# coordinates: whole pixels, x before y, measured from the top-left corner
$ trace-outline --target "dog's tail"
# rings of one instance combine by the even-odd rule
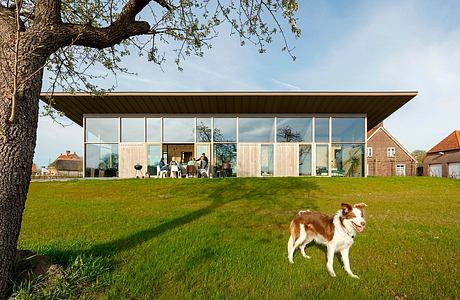
[[[292,246],[294,246],[295,242],[299,237],[300,233],[300,228],[298,224],[293,220],[290,224],[290,231],[291,237],[289,241],[290,242],[292,242]]]
[[[298,228],[298,224],[293,220],[290,224],[290,237],[288,243],[288,259],[290,263],[293,263],[293,255],[295,250],[294,245],[295,247],[295,243],[299,236],[298,232],[300,231],[295,229]]]

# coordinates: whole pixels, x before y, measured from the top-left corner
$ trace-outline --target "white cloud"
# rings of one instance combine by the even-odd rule
[[[451,131],[460,128],[460,100],[458,96],[458,88],[460,81],[460,30],[452,30],[426,19],[415,3],[408,2],[404,5],[400,3],[373,8],[355,31],[343,36],[337,43],[332,44],[330,49],[322,59],[318,60],[314,66],[306,70],[295,74],[293,83],[305,89],[342,90],[419,90],[419,95],[413,100],[387,119],[386,126],[410,150],[430,148]]]

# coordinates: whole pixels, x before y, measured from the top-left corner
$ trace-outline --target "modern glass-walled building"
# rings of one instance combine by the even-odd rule
[[[396,93],[140,93],[134,94],[116,93],[103,96],[54,94],[55,107],[61,111],[75,113],[70,118],[84,126],[84,156],[85,177],[135,177],[134,164],[144,165],[143,171],[155,177],[158,163],[162,157],[168,162],[174,157],[186,162],[205,153],[211,162],[209,172],[213,177],[232,176],[332,176],[365,177],[366,159],[365,154],[367,128],[380,121],[415,96],[416,92],[400,92]],[[75,114],[76,107],[81,110]]]

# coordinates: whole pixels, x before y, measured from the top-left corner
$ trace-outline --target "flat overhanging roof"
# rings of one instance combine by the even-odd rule
[[[381,122],[417,95],[416,91],[405,91],[403,92],[114,92],[98,96],[85,93],[53,93],[52,98],[52,106],[63,113],[74,122],[82,126],[83,115],[88,114],[366,114],[369,129]],[[42,93],[40,98],[47,103],[46,97],[51,94]]]

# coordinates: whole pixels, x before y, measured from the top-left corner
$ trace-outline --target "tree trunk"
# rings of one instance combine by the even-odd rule
[[[41,68],[45,60],[42,56],[27,55],[25,60],[21,54],[18,70],[18,88],[16,108],[17,114],[14,122],[9,122],[12,108],[13,75],[12,70],[12,60],[0,60],[0,299],[6,298],[10,280],[11,273],[15,259],[17,243],[20,231],[23,212],[30,181],[31,170],[36,142],[36,136],[38,116],[38,104],[43,72]],[[19,52],[30,54],[26,47]]]

